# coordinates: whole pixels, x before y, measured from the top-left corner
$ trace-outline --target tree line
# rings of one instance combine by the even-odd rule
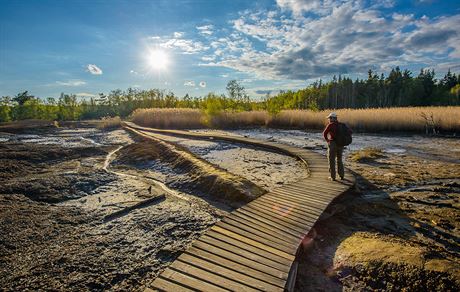
[[[157,89],[142,90],[130,88],[123,91],[119,89],[111,91],[107,94],[101,93],[96,97],[92,97],[88,100],[79,100],[76,95],[62,93],[58,99],[50,97],[42,99],[32,95],[27,91],[21,92],[14,97],[4,96],[0,99],[0,122],[28,119],[63,120],[95,119],[110,116],[128,117],[136,108],[194,108],[201,109],[211,116],[221,111],[230,110],[234,111],[267,110],[273,115],[284,109],[307,109],[314,110],[348,108],[371,108],[417,106],[446,105],[460,105],[460,76],[448,71],[442,79],[436,80],[434,70],[422,70],[415,78],[409,70],[402,71],[397,67],[391,70],[387,77],[369,70],[367,79],[359,79],[353,80],[348,77],[334,76],[331,81],[325,82],[318,80],[306,88],[294,91],[283,91],[275,95],[267,95],[261,100],[251,99],[242,85],[236,80],[229,81],[226,88],[227,94],[218,95],[210,93],[203,97],[192,97],[187,94],[180,98],[173,93]]]
[[[418,75],[414,77],[412,72],[406,69],[402,71],[396,66],[386,78],[383,73],[379,75],[369,69],[367,79],[359,79],[353,80],[348,77],[334,76],[330,82],[317,81],[302,90],[281,92],[274,96],[266,96],[267,109],[273,113],[283,109],[308,109],[315,110],[349,108],[373,108],[419,106],[460,105],[460,75],[456,75],[449,70],[442,79],[436,80],[434,70],[422,69]]]

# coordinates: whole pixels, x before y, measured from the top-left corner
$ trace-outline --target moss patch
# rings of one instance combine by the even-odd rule
[[[398,264],[403,263],[419,267],[423,267],[424,261],[424,251],[422,248],[405,244],[395,239],[387,237],[382,237],[377,235],[367,234],[359,232],[345,239],[339,246],[336,252],[336,256],[335,260],[339,264],[343,262],[360,263],[369,262],[378,260],[379,261]]]
[[[383,153],[381,149],[373,148],[367,148],[353,152],[350,156],[351,161],[359,162],[371,162],[375,160],[376,159],[384,157]]]

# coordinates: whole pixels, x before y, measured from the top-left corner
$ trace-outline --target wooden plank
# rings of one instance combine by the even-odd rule
[[[319,198],[317,192],[311,190],[306,188],[302,192],[289,190],[283,188],[279,188],[274,190],[270,193],[281,194],[283,194],[290,197],[300,199],[307,199],[314,200],[313,204],[321,208],[321,207],[330,203],[329,202],[336,196],[331,196],[329,200],[325,200],[321,198]]]
[[[253,224],[251,225],[257,228],[260,228],[265,231],[272,236],[287,242],[292,242],[299,238],[297,237],[299,236],[285,232],[285,230],[276,228],[270,225],[264,223],[259,220],[256,220],[250,217],[234,212],[227,217],[225,219],[226,223],[228,218],[236,221],[240,223],[241,224]]]
[[[250,222],[269,230],[274,236],[281,237],[288,240],[290,242],[299,238],[299,234],[297,233],[293,234],[289,232],[287,232],[286,228],[278,228],[272,225],[265,223],[264,222],[245,215],[241,213],[233,212],[230,216],[232,217],[231,218],[238,221],[242,223]]]
[[[213,226],[219,227],[232,232],[246,238],[272,248],[281,252],[286,253],[292,255],[296,250],[296,248],[287,244],[278,243],[271,239],[269,235],[264,236],[258,231],[252,228],[248,228],[242,229],[242,225],[238,226],[231,225],[222,221]]]
[[[230,252],[220,247],[208,244],[203,241],[199,241],[196,245],[194,244],[188,251],[192,252],[193,254],[209,256],[211,259],[211,254],[215,256],[216,260],[219,259],[223,259],[231,261],[240,265],[242,265],[270,276],[274,279],[272,283],[282,282],[287,279],[288,275],[287,273],[258,262],[253,259],[255,257],[250,258],[244,257],[232,252]]]
[[[286,284],[285,290],[288,292],[293,292],[295,287],[295,284],[297,276],[298,265],[297,261],[295,262],[294,262],[291,270],[289,274],[289,277]]]
[[[273,219],[277,219],[279,223],[281,221],[286,223],[287,224],[296,226],[301,229],[300,230],[304,231],[306,226],[310,226],[310,228],[313,224],[312,222],[308,222],[306,219],[305,222],[299,222],[296,220],[292,218],[284,217],[278,215],[270,210],[267,211],[266,209],[261,206],[255,205],[251,205],[253,206],[248,206],[242,207],[246,210],[253,210],[266,214],[267,216],[271,216]]]
[[[247,205],[248,208],[251,207],[263,209],[269,212],[279,216],[279,217],[276,218],[288,218],[293,217],[295,218],[291,218],[296,221],[295,217],[299,215],[300,214],[292,213],[288,214],[277,212],[274,211],[272,206],[269,204],[264,204],[260,203],[260,204]],[[300,222],[299,223],[304,225],[305,221],[310,222],[315,222],[313,218],[310,218],[310,216],[304,216],[300,215],[301,216]],[[271,195],[267,195],[267,197],[275,198],[279,198],[282,194],[269,194]],[[286,198],[292,201],[295,201],[299,199],[293,198],[292,196],[288,198]],[[304,208],[306,214],[309,210],[308,208]],[[310,204],[310,202],[306,201],[305,204]],[[301,210],[302,210],[300,206],[299,208]],[[309,205],[305,205],[306,207]],[[321,209],[323,208],[319,208],[317,209]],[[312,206],[315,207],[317,206]]]
[[[296,191],[309,191],[318,195],[318,197],[323,197],[327,200],[335,196],[336,193],[342,191],[344,187],[341,185],[333,188],[337,188],[335,189],[330,188],[320,183],[316,184],[308,184],[301,182],[296,183],[298,184],[294,184],[284,185],[283,187],[279,187],[282,189],[286,189]]]
[[[294,202],[300,204],[305,204],[305,212],[309,212],[315,215],[317,215],[314,213],[321,214],[322,210],[326,209],[327,205],[323,204],[318,206],[316,201],[312,200],[311,197],[305,197],[300,199],[291,195],[287,195],[282,193],[272,193],[265,195],[269,198],[275,200],[283,200],[289,202]]]
[[[210,262],[214,264],[219,265],[237,272],[242,273],[248,276],[278,287],[280,288],[284,288],[285,281],[284,280],[274,276],[266,273],[247,265],[243,265],[238,262],[232,261],[217,255],[204,250],[192,247],[188,250],[185,253],[199,258]]]
[[[227,289],[234,291],[242,291],[255,292],[258,290],[227,278],[222,276],[187,263],[181,261],[177,259],[170,265],[169,270],[173,270],[180,273],[187,274],[203,282],[205,281],[214,285]],[[200,286],[192,288],[196,289],[201,290]]]
[[[291,201],[285,200],[279,197],[273,198],[275,197],[268,196],[264,196],[262,199],[260,203],[263,204],[263,203],[268,204],[268,203],[272,204],[273,208],[276,208],[276,206],[280,206],[281,210],[284,210],[281,212],[296,212],[302,215],[303,214],[308,214],[306,215],[313,219],[318,217],[322,212],[317,208],[307,205],[300,205],[297,203]]]
[[[162,278],[162,276],[160,276],[155,279],[155,280],[152,284],[152,288],[157,289],[163,291],[172,291],[187,292],[191,292],[196,291],[191,289],[180,284],[174,282],[166,278]],[[150,292],[145,290],[144,290],[144,292]],[[149,290],[152,291],[154,290]]]
[[[278,229],[284,230],[284,231],[297,237],[299,237],[304,234],[302,233],[304,232],[299,229],[295,228],[292,228],[292,225],[284,226],[286,225],[280,224],[275,220],[275,221],[270,218],[266,218],[258,214],[249,211],[244,209],[239,209],[235,211],[232,213],[239,214],[237,215],[242,214],[246,216],[248,216],[254,219],[274,227]]]
[[[219,286],[211,284],[211,283],[203,281],[200,279],[173,269],[167,268],[159,277],[170,280],[192,289],[196,291],[196,290],[210,292],[216,291],[217,292],[224,292],[229,290]],[[153,283],[155,286],[155,281]]]
[[[335,197],[332,193],[335,193],[333,192],[314,189],[314,187],[295,187],[289,186],[291,187],[285,186],[287,187],[278,188],[273,191],[281,191],[289,194],[296,195],[300,197],[302,197],[306,195],[314,195],[314,198],[320,202],[325,203],[329,203],[331,199]]]
[[[208,244],[224,250],[267,266],[277,270],[284,273],[288,272],[287,268],[292,263],[288,260],[272,253],[262,250],[250,245],[243,242],[239,241],[220,233],[214,232],[210,232],[209,234],[201,237],[200,236],[200,240],[195,242],[193,246],[200,248],[202,248],[202,243]]]
[[[250,222],[245,222],[243,223],[233,218],[226,217],[221,222],[227,225],[230,225],[234,227],[248,232],[259,237],[264,238],[281,246],[289,248],[295,248],[296,246],[285,238],[279,238],[282,236],[278,236],[272,231]]]
[[[302,185],[304,185],[315,186],[320,184],[324,184],[326,179],[327,179],[326,186],[330,186],[336,189],[333,190],[341,192],[345,189],[347,189],[355,183],[352,180],[348,181],[346,179],[342,180],[337,176],[338,179],[335,181],[331,181],[329,180],[325,177],[321,177],[317,176],[319,177],[315,177],[308,180],[308,185],[307,182],[298,182]]]
[[[296,193],[291,192],[288,190],[277,189],[266,195],[274,194],[277,195],[283,195],[288,198],[296,199],[297,201],[298,202],[303,204],[307,203],[320,209],[321,209],[328,205],[329,203],[330,202],[325,202],[321,200],[317,199],[316,195],[305,192],[302,196]]]
[[[225,266],[218,264],[212,262],[193,255],[189,253],[184,253],[177,259],[180,261],[185,263],[207,271],[221,276],[233,281],[241,283],[243,285],[248,286],[257,290],[268,291],[283,291],[283,288],[269,283],[245,274],[239,271],[236,271]]]
[[[304,234],[304,226],[300,226],[294,225],[290,223],[280,219],[280,217],[272,213],[263,212],[253,208],[247,208],[247,206],[243,207],[238,210],[239,212],[243,212],[250,213],[254,215],[270,221],[277,224],[285,227],[286,228],[291,229],[301,234]]]
[[[264,202],[258,202],[258,206],[264,207],[268,209],[272,210],[277,213],[281,216],[288,218],[292,218],[290,217],[296,218],[300,220],[306,220],[313,223],[316,222],[316,221],[318,217],[313,215],[308,214],[306,209],[303,209],[306,211],[304,211],[297,209],[297,210],[293,208],[291,209],[282,209],[287,211],[283,212],[283,213],[275,211],[273,207],[273,204]]]
[[[342,192],[343,190],[348,188],[348,187],[340,183],[339,184],[339,180],[333,182],[327,179],[324,179],[328,181],[322,181],[318,179],[312,179],[307,182],[302,181],[297,184],[287,185],[285,186],[291,187],[289,186],[304,188],[304,187],[308,187],[315,190],[327,192]]]
[[[270,208],[275,212],[282,216],[286,216],[290,213],[293,213],[298,215],[299,216],[305,216],[313,220],[317,220],[317,215],[314,215],[310,213],[308,213],[308,206],[305,206],[299,207],[299,205],[293,206],[293,204],[288,204],[269,200],[264,197],[260,199],[259,198],[258,203],[259,205],[263,205]]]
[[[279,218],[283,219],[287,219],[291,220],[288,222],[292,221],[296,222],[302,225],[302,226],[307,223],[308,224],[314,224],[315,220],[311,219],[306,216],[302,216],[292,213],[290,213],[284,216],[285,215],[280,215],[279,213],[274,211],[271,206],[267,206],[263,204],[252,204],[254,205],[250,205],[246,206],[249,208],[253,208],[262,209],[273,214]]]
[[[293,261],[295,257],[293,255],[278,249],[249,238],[248,238],[237,233],[220,227],[215,225],[210,229],[215,231],[229,236],[254,246],[265,250],[276,255],[278,255],[287,259],[291,261]]]
[[[262,197],[264,201],[268,201],[276,203],[278,202],[289,206],[293,206],[294,208],[303,210],[306,209],[311,214],[315,215],[319,215],[322,213],[321,208],[311,205],[305,202],[301,202],[301,203],[291,200],[292,197],[281,196],[280,194],[270,193],[268,193]]]

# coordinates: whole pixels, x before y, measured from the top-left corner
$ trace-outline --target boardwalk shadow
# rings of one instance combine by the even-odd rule
[[[295,291],[342,291],[347,280],[356,276],[357,271],[347,268],[343,269],[337,266],[336,252],[344,241],[351,238],[364,238],[364,241],[354,241],[358,244],[365,244],[369,246],[354,246],[356,252],[362,254],[364,250],[371,250],[378,247],[383,239],[394,241],[404,241],[416,235],[412,220],[401,210],[396,202],[392,200],[387,192],[379,189],[363,177],[356,174],[357,189],[351,189],[332,202],[318,221],[311,232],[316,234],[313,243],[304,247],[299,253],[299,271]],[[386,251],[376,249],[375,253],[384,257]],[[353,286],[351,290],[361,290],[366,288]],[[381,239],[373,241],[377,237]],[[362,270],[364,274],[369,272]]]

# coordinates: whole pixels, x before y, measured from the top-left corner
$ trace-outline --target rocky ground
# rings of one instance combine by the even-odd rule
[[[32,128],[19,134],[0,132],[0,290],[12,291],[25,290],[102,290],[107,289],[115,291],[142,290],[168,264],[197,237],[233,208],[231,203],[221,200],[203,190],[190,189],[190,178],[186,170],[171,164],[161,154],[151,150],[155,145],[145,145],[135,137],[122,130],[105,131],[94,128],[48,128],[38,130]],[[190,144],[195,152],[210,153],[209,160],[218,167],[239,172],[224,157],[229,149],[239,154],[232,157],[237,165],[241,164],[250,169],[261,169],[257,172],[252,173],[252,177],[265,188],[289,182],[291,178],[283,179],[279,173],[286,171],[292,173],[304,171],[303,166],[293,159],[274,153],[253,149],[218,144],[198,145],[194,142],[184,140],[180,143]],[[267,170],[276,177],[271,186],[266,174]],[[202,172],[194,172],[194,181],[198,180]],[[148,156],[130,157],[140,151]],[[261,167],[262,159],[266,159],[266,163]]]

